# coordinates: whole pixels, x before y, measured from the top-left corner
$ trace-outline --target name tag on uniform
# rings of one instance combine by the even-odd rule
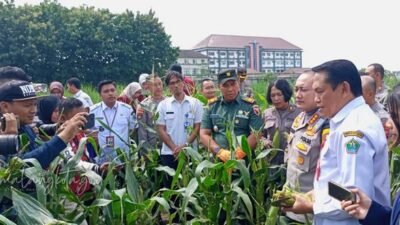
[[[106,136],[106,146],[112,148],[114,148],[114,136]]]

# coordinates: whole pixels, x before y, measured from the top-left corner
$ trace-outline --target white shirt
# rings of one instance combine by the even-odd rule
[[[345,187],[358,187],[374,200],[385,206],[390,206],[390,200],[389,171],[388,160],[388,149],[384,131],[380,121],[367,104],[362,97],[357,97],[344,106],[330,121],[330,133],[320,154],[320,176],[316,175],[314,182],[315,201],[314,206],[314,224],[321,225],[346,225],[359,224],[358,220],[351,217],[341,209],[340,202],[332,198],[328,194],[328,181],[333,181]]]
[[[90,113],[95,113],[95,125],[94,129],[99,130],[98,136],[99,148],[101,149],[103,154],[100,156],[100,160],[98,163],[111,160],[116,157],[115,149],[119,148],[127,152],[129,151],[129,131],[135,128],[136,122],[135,115],[130,105],[117,101],[111,109],[102,102],[98,103],[94,105],[90,108]],[[106,139],[108,136],[112,136],[114,140],[114,147],[109,147],[106,143]],[[106,125],[112,129],[115,133],[112,132],[102,125],[100,123],[98,120],[102,121]],[[107,155],[112,155],[107,159],[103,158]]]
[[[88,95],[84,92],[81,90],[79,90],[73,97],[80,100],[83,104],[83,108],[90,107],[94,104],[93,103],[89,95]]]
[[[183,100],[180,104],[173,96],[165,99],[159,103],[157,110],[159,114],[159,117],[157,121],[157,124],[166,126],[166,131],[175,145],[180,145],[187,143],[187,138],[190,134],[189,127],[201,122],[203,111],[203,107],[199,100],[189,96],[185,96]],[[170,148],[164,143],[163,143],[161,151],[161,155],[171,155],[173,154]]]

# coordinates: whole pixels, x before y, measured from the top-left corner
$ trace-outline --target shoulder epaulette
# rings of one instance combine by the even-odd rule
[[[249,97],[242,97],[242,100],[247,103],[251,104],[255,104],[255,100],[253,98]]]
[[[214,103],[218,101],[218,99],[219,98],[215,97],[208,100],[208,105],[214,104]]]
[[[90,109],[91,111],[97,109],[100,105],[101,107],[101,102],[99,103],[95,103],[97,104],[91,105],[93,106],[89,108],[92,108]]]
[[[121,106],[125,107],[129,109],[132,109],[132,107],[128,104],[121,102],[120,101]]]

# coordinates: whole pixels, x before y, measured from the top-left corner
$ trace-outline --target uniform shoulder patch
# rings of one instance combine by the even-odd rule
[[[343,133],[344,137],[354,136],[355,137],[363,138],[364,136],[364,134],[360,131],[346,131],[344,132]]]
[[[247,103],[251,104],[255,104],[255,100],[253,98],[249,97],[242,97],[242,100]]]
[[[358,151],[360,147],[359,141],[358,143],[354,138],[353,138],[345,144],[347,153],[352,154],[356,154]]]
[[[217,99],[219,98],[215,97],[208,100],[208,105],[210,105],[215,103],[219,100]]]
[[[208,99],[208,104],[212,104],[216,102],[218,99],[217,97],[213,97],[215,98]]]

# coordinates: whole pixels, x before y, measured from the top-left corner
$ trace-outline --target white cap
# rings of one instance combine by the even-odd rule
[[[142,86],[144,82],[146,82],[147,77],[148,79],[149,74],[145,73],[142,73],[139,77],[139,84]]]

